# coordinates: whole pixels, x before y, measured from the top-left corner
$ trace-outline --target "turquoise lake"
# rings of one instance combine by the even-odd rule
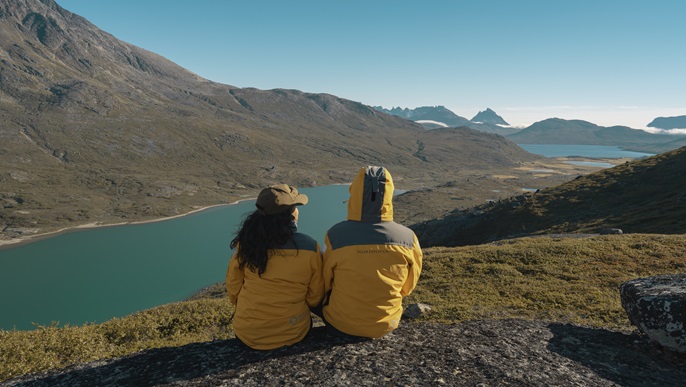
[[[231,205],[217,207],[182,217],[153,223],[99,228],[70,232],[17,247],[0,249],[0,329],[34,329],[33,323],[48,325],[54,321],[73,325],[88,322],[100,322],[163,304],[185,299],[204,287],[224,280],[225,272],[231,252],[228,245],[243,216],[254,209],[254,199]],[[347,210],[348,186],[341,185],[300,189],[311,198],[309,204],[300,208],[299,230],[312,236],[323,244],[324,234],[329,227],[345,218]],[[524,150],[549,157],[579,156],[593,158],[639,158],[653,154],[625,151],[618,147],[608,146],[544,144],[519,144]]]
[[[254,210],[254,199],[231,205],[216,207],[186,216],[153,223],[108,227],[70,232],[24,245],[0,250],[0,329],[34,329],[33,323],[49,326],[54,320],[61,324],[79,325],[88,322],[100,322],[167,303],[185,299],[205,287],[223,280],[231,253],[229,244],[244,215]],[[323,243],[326,230],[347,216],[348,185],[336,185],[299,189],[310,197],[309,204],[300,207],[299,231],[306,233]]]
[[[593,158],[637,158],[653,156],[655,154],[622,150],[619,146],[582,145],[555,144],[516,144],[528,152],[548,157],[570,157],[575,156]]]

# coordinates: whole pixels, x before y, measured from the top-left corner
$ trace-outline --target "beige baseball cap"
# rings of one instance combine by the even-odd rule
[[[256,207],[262,212],[268,215],[273,215],[287,210],[296,205],[304,205],[308,203],[308,197],[305,195],[298,192],[297,188],[286,184],[280,184],[271,186],[262,190],[258,196],[256,202]]]

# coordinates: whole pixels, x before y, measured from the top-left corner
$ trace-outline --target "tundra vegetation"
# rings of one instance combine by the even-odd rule
[[[618,288],[621,283],[634,278],[686,271],[683,253],[686,249],[686,235],[626,234],[604,236],[554,237],[545,236],[511,239],[483,245],[458,247],[434,247],[426,249],[422,276],[415,292],[404,301],[406,305],[419,302],[430,304],[433,310],[417,320],[449,323],[480,319],[524,318],[575,324],[590,327],[629,331],[634,330],[620,304]],[[233,310],[222,290],[223,284],[217,284],[214,288],[190,300],[165,305],[102,323],[77,326],[41,326],[31,331],[0,331],[0,381],[28,373],[61,368],[98,359],[117,357],[152,348],[181,346],[189,343],[233,338],[230,321]]]

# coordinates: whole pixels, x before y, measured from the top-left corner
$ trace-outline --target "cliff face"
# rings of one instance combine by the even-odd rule
[[[242,348],[235,339],[187,345],[183,347],[155,349],[123,358],[80,365],[61,371],[26,376],[8,381],[8,385],[56,386],[89,385],[182,385],[186,386],[225,385],[261,386],[270,385],[476,385],[573,385],[586,386],[649,385],[678,386],[686,379],[686,355],[662,352],[639,335],[587,328],[566,324],[518,320],[482,320],[450,325],[431,323],[405,323],[390,335],[378,340],[352,340],[327,335],[322,328],[315,328],[304,341],[292,347],[269,351],[254,351]]]

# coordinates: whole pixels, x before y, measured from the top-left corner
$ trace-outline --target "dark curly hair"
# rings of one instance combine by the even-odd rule
[[[253,212],[245,218],[230,245],[232,249],[237,248],[235,257],[238,259],[239,267],[242,271],[245,267],[255,272],[260,276],[265,272],[271,249],[272,251],[285,244],[291,239],[295,232],[293,209],[272,215],[266,215],[258,211]]]

